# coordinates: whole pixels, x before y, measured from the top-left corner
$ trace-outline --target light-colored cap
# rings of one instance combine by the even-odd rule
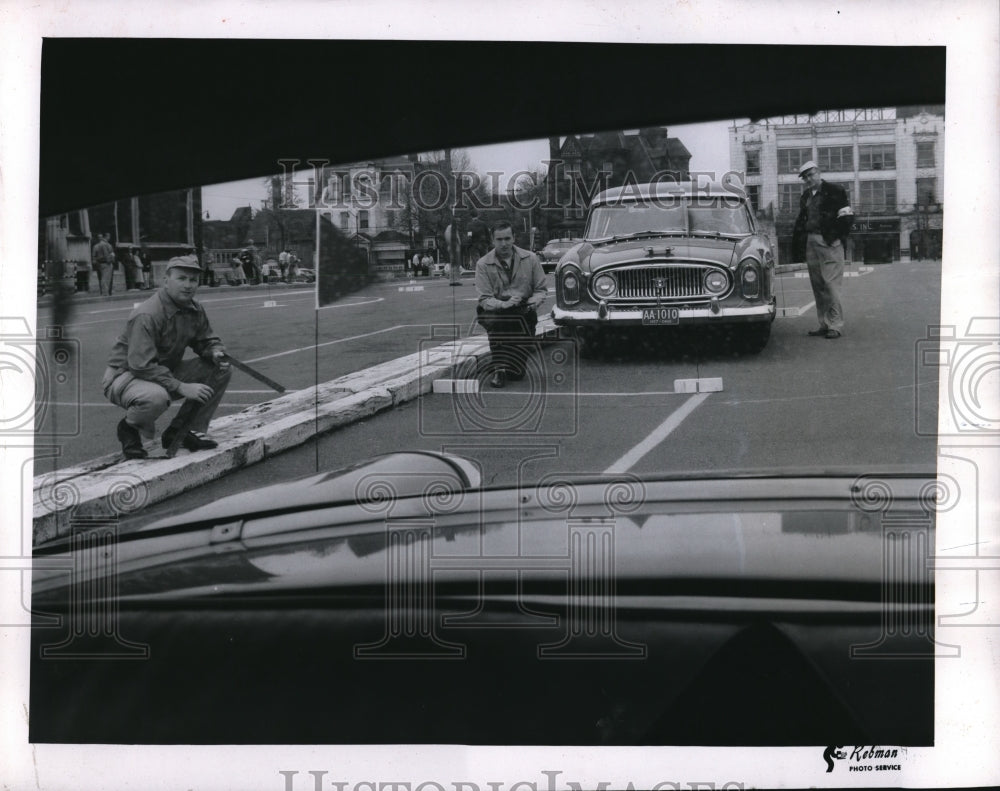
[[[167,271],[173,268],[179,268],[195,270],[200,272],[202,269],[198,261],[197,256],[190,254],[188,255],[172,257],[168,262]]]
[[[799,174],[800,179],[804,174],[814,168],[818,169],[818,165],[813,161],[809,160],[800,167]]]

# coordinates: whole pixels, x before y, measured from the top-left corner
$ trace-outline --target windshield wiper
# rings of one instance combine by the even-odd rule
[[[736,238],[740,238],[746,234],[744,234],[715,231],[695,230],[691,230],[689,235],[699,237],[724,238],[731,239]]]
[[[661,230],[655,231],[651,230],[641,231],[624,234],[618,234],[595,241],[604,242],[611,242],[652,237],[669,236],[682,236],[686,235],[683,229],[673,229],[671,230]]]

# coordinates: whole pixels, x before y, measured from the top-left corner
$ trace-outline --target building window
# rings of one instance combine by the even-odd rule
[[[936,178],[930,177],[928,178],[920,178],[916,179],[916,198],[918,206],[926,206],[937,202],[936,197]]]
[[[779,211],[784,212],[797,212],[799,207],[799,203],[802,192],[802,186],[794,183],[788,183],[784,184],[779,184]]]
[[[350,214],[346,211],[342,211],[340,214],[340,224],[341,230],[346,232],[349,231],[349,226]]]
[[[876,145],[864,145],[859,147],[859,170],[890,170],[896,167],[894,144],[880,144]]]
[[[928,168],[935,167],[935,145],[932,140],[927,142],[916,142],[916,149],[917,159],[916,166],[919,168]]]
[[[834,184],[844,189],[847,194],[848,202],[849,204],[853,203],[853,182],[839,182],[831,181],[830,183]]]
[[[881,181],[864,181],[860,183],[860,197],[861,211],[867,213],[891,213],[896,211],[896,181],[879,180]]]
[[[745,188],[751,206],[755,212],[760,211],[760,185],[747,185]]]
[[[358,213],[358,222],[360,230],[365,230],[369,228],[369,212],[366,210],[360,210]]]
[[[760,149],[746,149],[746,175],[758,175],[761,173],[760,166]]]
[[[811,159],[812,153],[811,148],[786,148],[777,150],[778,160],[778,168],[780,173],[791,173],[797,175],[803,164]]]
[[[336,204],[341,201],[341,183],[339,177],[335,174],[329,177],[327,184],[327,194],[325,199],[327,203]]]
[[[854,168],[853,163],[853,146],[832,146],[830,147],[820,147],[817,151],[817,163],[821,171],[828,172],[853,172]]]

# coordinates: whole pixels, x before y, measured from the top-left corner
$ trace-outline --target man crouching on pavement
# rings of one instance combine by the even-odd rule
[[[535,254],[515,246],[512,225],[504,220],[493,227],[492,235],[493,249],[477,261],[475,283],[478,295],[477,317],[488,336],[494,373],[490,381],[491,387],[500,388],[504,386],[508,377],[513,380],[524,379],[528,344],[534,340],[537,321],[536,309],[545,299],[547,294],[544,272]]]
[[[222,341],[214,335],[203,307],[194,300],[202,270],[195,255],[170,258],[163,287],[132,311],[124,330],[114,344],[102,382],[104,394],[112,403],[125,409],[127,413],[117,426],[117,435],[126,459],[140,459],[148,456],[142,444],[143,438],[150,439],[155,435],[155,422],[169,407],[172,400],[184,398],[185,402],[161,437],[163,448],[169,448],[178,431],[185,431],[181,444],[190,451],[217,447],[217,443],[204,433],[227,387],[231,373]],[[199,357],[183,359],[185,350],[189,345]]]

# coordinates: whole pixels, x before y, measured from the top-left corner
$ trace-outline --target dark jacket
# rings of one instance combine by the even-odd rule
[[[846,191],[841,187],[822,180],[819,188],[820,198],[820,231],[826,244],[831,245],[838,239],[845,245],[853,223],[853,213],[849,204]],[[793,261],[805,261],[806,253],[808,206],[810,191],[805,189],[800,199],[800,209],[793,231]]]

